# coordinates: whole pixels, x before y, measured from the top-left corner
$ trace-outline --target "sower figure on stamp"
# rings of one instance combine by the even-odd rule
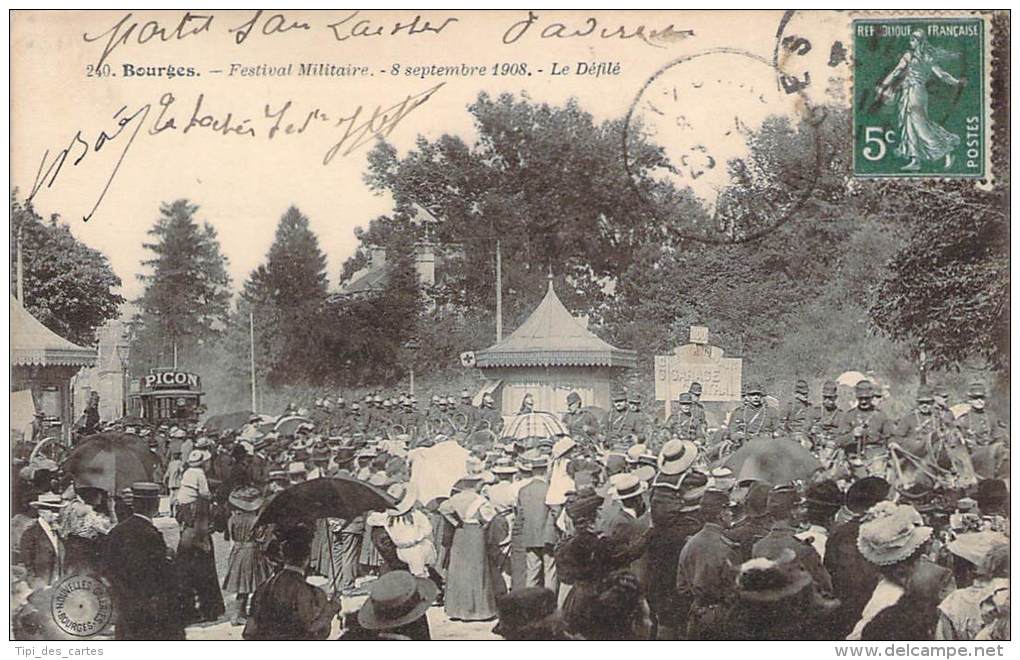
[[[876,93],[883,102],[895,87],[899,138],[895,151],[896,155],[909,161],[902,169],[908,171],[917,171],[921,169],[921,161],[935,161],[944,160],[944,168],[949,169],[953,162],[953,151],[961,144],[961,138],[935,123],[929,116],[927,84],[933,76],[948,85],[963,87],[968,83],[965,78],[957,79],[942,68],[940,64],[943,60],[958,59],[959,55],[934,46],[929,43],[923,30],[912,31],[910,38],[910,50],[904,53],[896,67],[883,78],[876,88]]]

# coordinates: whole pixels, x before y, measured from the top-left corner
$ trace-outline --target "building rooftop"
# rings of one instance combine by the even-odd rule
[[[550,280],[545,297],[523,324],[503,341],[476,353],[476,366],[480,368],[534,366],[591,366],[632,368],[636,366],[636,355],[634,351],[616,348],[593,334],[566,309],[558,297]]]
[[[79,346],[61,337],[46,327],[26,310],[15,296],[10,296],[11,329],[11,362],[13,366],[93,366],[97,359],[97,350]]]

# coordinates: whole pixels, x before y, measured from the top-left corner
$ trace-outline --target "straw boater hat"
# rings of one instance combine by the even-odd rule
[[[255,511],[259,510],[264,502],[264,499],[258,489],[253,487],[244,487],[235,490],[230,493],[228,500],[231,505],[243,511]]]
[[[649,483],[656,477],[656,468],[643,464],[637,467],[632,473],[634,475],[643,482]]]
[[[379,578],[371,585],[368,598],[358,612],[358,623],[364,628],[370,630],[382,630],[400,627],[414,621],[423,615],[435,600],[439,592],[438,587],[428,579],[415,577],[408,572],[400,570],[388,572]]]
[[[665,443],[657,459],[659,472],[669,475],[679,474],[690,468],[697,458],[698,448],[693,442],[674,439]]]
[[[66,503],[60,495],[54,493],[46,492],[39,495],[36,500],[30,503],[30,506],[35,509],[43,509],[47,510],[58,511],[68,504]]]
[[[894,564],[908,558],[923,544],[931,538],[933,528],[924,525],[921,515],[911,506],[882,501],[870,510],[860,528],[857,542],[858,548],[863,556],[872,563],[880,566]]]
[[[631,473],[625,473],[616,475],[610,479],[609,495],[615,500],[620,501],[625,501],[641,495],[648,489],[648,483],[639,479],[637,476]]]
[[[759,603],[775,602],[798,594],[811,584],[812,578],[801,566],[792,550],[784,547],[779,558],[772,560],[763,557],[752,559],[742,564],[737,579],[738,597],[743,600]]]
[[[294,461],[288,465],[287,472],[289,478],[293,478],[299,476],[303,478],[307,473],[307,469],[303,463]]]
[[[190,466],[198,466],[209,460],[211,456],[209,452],[201,449],[194,449],[188,454],[187,463]]]
[[[500,457],[490,471],[496,475],[510,475],[518,473],[518,469],[509,457]]]

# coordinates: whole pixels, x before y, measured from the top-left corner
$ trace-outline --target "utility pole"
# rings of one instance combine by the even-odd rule
[[[501,242],[497,238],[496,243],[496,338],[497,343],[502,342],[502,295],[501,272]]]
[[[257,412],[256,401],[256,385],[255,362],[254,337],[253,310],[249,309],[250,338],[250,362],[251,384],[251,400],[252,412]]]
[[[23,225],[19,225],[16,237],[17,243],[16,270],[16,275],[17,297],[20,304],[24,307],[25,303],[23,288],[23,272],[22,245]]]

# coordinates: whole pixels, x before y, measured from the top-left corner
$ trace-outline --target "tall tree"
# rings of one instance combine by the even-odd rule
[[[324,335],[323,308],[327,293],[326,258],[319,246],[317,236],[311,231],[308,218],[292,205],[280,219],[266,262],[253,271],[244,288],[243,296],[254,312],[259,328],[260,353],[268,362],[270,383],[318,382],[329,374],[329,356],[325,354],[327,339]]]
[[[935,185],[894,186],[888,193],[900,203],[899,216],[912,230],[909,240],[892,260],[890,275],[883,281],[880,293],[871,308],[872,320],[889,336],[910,343],[917,359],[930,369],[958,367],[973,357],[985,361],[989,367],[1008,373],[1010,361],[1010,235],[1008,187],[1000,186],[990,191],[979,190],[970,182],[955,184],[939,182]]]
[[[45,223],[29,203],[18,202],[15,190],[11,196],[11,229],[12,233],[10,266],[12,294],[16,294],[17,250],[21,249],[23,268],[23,285],[25,300],[21,301],[29,312],[55,333],[81,346],[95,343],[95,330],[108,320],[117,317],[124,298],[113,291],[122,285],[104,254],[85,245],[75,238],[66,223],[60,223],[56,214]]]
[[[440,221],[430,236],[442,246],[459,248],[462,256],[448,266],[444,286],[457,292],[471,306],[486,300],[492,315],[496,237],[502,241],[504,290],[518,294],[505,297],[505,316],[511,320],[532,307],[543,294],[548,271],[571,278],[572,286],[562,292],[569,307],[596,307],[605,299],[604,280],[615,278],[631,264],[636,249],[655,229],[635,188],[654,184],[642,174],[652,167],[667,165],[661,150],[640,141],[630,147],[630,173],[625,168],[620,155],[623,132],[623,120],[597,122],[572,99],[558,107],[504,94],[495,99],[482,92],[469,108],[479,136],[472,145],[454,135],[443,135],[432,142],[420,137],[413,150],[401,159],[391,145],[381,142],[369,155],[368,183],[373,190],[393,194],[398,214],[374,223],[359,236],[364,242],[385,245],[395,229],[422,237],[425,229],[409,221],[413,214],[400,212],[415,203],[427,209]]]
[[[133,323],[135,341],[133,351],[140,359],[131,361],[140,368],[171,365],[176,351],[179,366],[193,365],[197,363],[205,348],[216,339],[227,323],[230,305],[230,280],[227,270],[227,258],[221,254],[216,231],[208,222],[199,224],[195,217],[200,207],[184,199],[160,205],[160,216],[148,234],[155,240],[143,246],[155,255],[141,263],[152,271],[138,276],[145,286],[144,292],[137,302],[140,310]]]

